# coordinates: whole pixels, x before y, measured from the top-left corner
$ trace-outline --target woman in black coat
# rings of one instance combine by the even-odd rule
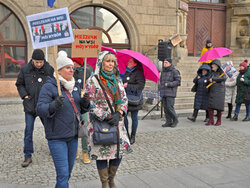
[[[208,91],[206,87],[209,83],[209,79],[211,70],[210,66],[206,64],[202,64],[204,65],[201,65],[197,72],[197,76],[195,77],[193,81],[195,85],[196,89],[197,87],[194,102],[194,109],[192,117],[188,117],[188,119],[194,122],[195,122],[198,114],[199,109],[200,110],[206,110],[206,117],[205,122],[208,117]]]
[[[128,63],[128,66],[124,75],[123,78],[124,87],[128,98],[128,112],[131,112],[132,124],[132,130],[130,139],[130,143],[133,144],[135,141],[135,137],[138,125],[138,112],[142,107],[143,103],[142,90],[144,89],[145,83],[145,79],[144,75],[143,68],[140,62],[139,62],[135,59],[131,58]],[[130,103],[130,96],[134,96],[141,97],[140,103],[138,105],[134,105]],[[127,114],[124,117],[124,123],[127,130],[128,134],[129,135]]]
[[[221,64],[219,60],[217,59],[216,59],[212,61],[211,64],[212,69],[211,78],[209,79],[210,83],[214,83],[209,87],[208,102],[209,121],[205,124],[208,125],[212,125],[214,124],[214,120],[213,118],[214,114],[214,110],[217,110],[217,121],[215,125],[216,126],[222,125],[221,124],[222,111],[224,111],[225,93],[225,85],[226,77],[225,73],[222,77],[222,75],[224,72],[222,68],[221,69]]]

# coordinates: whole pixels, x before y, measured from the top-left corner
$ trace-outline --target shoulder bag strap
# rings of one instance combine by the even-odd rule
[[[114,111],[111,105],[110,100],[109,100],[107,95],[105,89],[99,79],[97,75],[95,75],[95,77],[97,80],[102,89],[107,102],[110,109],[113,114],[114,112]]]

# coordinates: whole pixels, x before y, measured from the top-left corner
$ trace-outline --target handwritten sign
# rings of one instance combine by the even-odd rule
[[[175,34],[177,35],[172,36],[170,39],[173,46],[175,46],[181,42],[182,40],[179,34]]]
[[[102,37],[102,32],[97,30],[79,29],[74,29],[73,32],[74,39],[74,43],[72,43],[72,57],[96,57],[98,56],[98,52],[101,51]]]
[[[73,34],[70,21],[68,12],[68,8],[60,8],[62,9],[58,9],[50,11],[40,13],[27,16],[26,19],[27,19],[32,43],[34,49],[39,48],[47,47],[50,46],[54,46],[62,44],[71,43],[74,41]]]

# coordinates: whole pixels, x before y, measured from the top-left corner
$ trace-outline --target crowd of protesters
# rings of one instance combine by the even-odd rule
[[[30,62],[21,68],[16,84],[20,96],[23,100],[25,115],[24,160],[21,167],[27,167],[32,163],[34,122],[36,117],[40,117],[43,124],[48,145],[55,166],[57,178],[56,187],[67,187],[74,164],[75,159],[79,158],[78,145],[78,133],[80,125],[86,126],[87,134],[81,138],[82,152],[82,158],[85,165],[95,159],[102,187],[115,187],[114,179],[123,157],[132,151],[131,146],[135,141],[138,125],[138,113],[143,107],[143,90],[145,86],[145,79],[142,63],[133,58],[128,61],[126,70],[124,74],[120,74],[115,54],[109,51],[100,52],[96,63],[95,70],[89,65],[84,66],[84,58],[69,58],[65,51],[60,51],[56,60],[57,69],[53,69],[45,59],[43,51],[37,48],[33,53]],[[237,121],[242,103],[246,108],[246,115],[243,121],[250,121],[250,70],[247,59],[239,65],[239,73],[234,68],[234,74],[230,76],[225,73],[218,58],[211,61],[202,62],[193,81],[194,85],[192,89],[195,93],[193,115],[187,119],[195,123],[199,110],[205,110],[206,114],[204,121],[206,126],[211,125],[218,126],[222,124],[222,114],[225,102],[228,107],[227,119]],[[163,62],[159,88],[159,92],[164,110],[165,122],[161,127],[176,127],[179,121],[174,106],[178,88],[181,84],[181,75],[174,65],[171,58],[165,58]],[[94,124],[98,121],[116,127],[118,141],[113,144],[96,144],[95,129]],[[202,52],[203,53],[213,48],[212,42],[208,40]],[[132,122],[130,134],[128,116],[130,111]],[[233,105],[236,105],[232,118]],[[215,110],[217,118],[215,123],[214,116]],[[233,67],[232,61],[227,64]]]

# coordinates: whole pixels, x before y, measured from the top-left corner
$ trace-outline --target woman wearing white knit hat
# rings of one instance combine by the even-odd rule
[[[56,60],[57,67],[61,88],[62,95],[58,97],[58,91],[57,86],[56,79],[50,79],[46,82],[41,90],[36,110],[38,115],[44,119],[44,124],[46,137],[48,141],[48,145],[51,153],[56,170],[57,175],[57,179],[56,188],[67,187],[69,186],[68,183],[73,167],[76,155],[78,143],[78,127],[81,118],[79,113],[84,113],[88,111],[89,103],[85,97],[81,98],[81,93],[80,84],[75,81],[73,75],[74,72],[73,69],[74,64],[71,59],[67,57],[67,53],[64,51],[60,51]]]

